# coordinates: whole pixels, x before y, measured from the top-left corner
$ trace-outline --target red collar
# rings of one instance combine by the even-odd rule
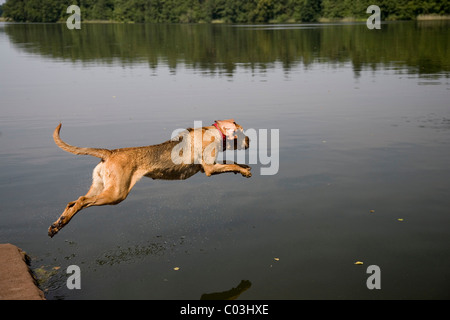
[[[222,137],[223,145],[223,147],[222,145],[223,149],[222,151],[225,151],[226,149],[226,137],[220,129],[217,124],[217,123],[212,124],[215,126],[220,133]]]

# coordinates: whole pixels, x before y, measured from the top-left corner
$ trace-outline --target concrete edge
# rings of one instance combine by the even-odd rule
[[[8,243],[6,244],[0,244],[0,300],[45,300],[45,296],[42,290],[38,288],[36,281],[29,267],[28,263],[30,259],[24,251],[14,245]]]

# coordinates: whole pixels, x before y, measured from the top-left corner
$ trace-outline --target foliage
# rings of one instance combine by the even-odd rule
[[[319,18],[338,19],[349,17],[363,19],[367,18],[366,8],[374,2],[369,0],[227,0],[7,0],[3,6],[4,16],[16,21],[41,22],[48,22],[65,21],[68,16],[66,9],[70,4],[80,5],[82,20],[107,20],[127,22],[176,23],[194,23],[219,21],[229,23],[303,22],[316,22]],[[377,5],[381,8],[382,19],[413,19],[420,14],[450,14],[450,0],[378,0]]]
[[[379,32],[372,32],[363,24],[348,25],[341,24],[330,27],[292,28],[288,26],[284,28],[278,26],[259,28],[238,27],[222,25],[188,24],[85,24],[76,32],[71,31],[63,24],[20,24],[5,26],[4,30],[13,44],[28,44],[18,47],[27,52],[59,60],[100,64],[119,64],[125,68],[134,64],[148,63],[150,69],[157,69],[159,64],[168,66],[174,74],[178,67],[197,70],[203,74],[216,74],[231,75],[240,67],[251,71],[268,69],[275,64],[280,63],[287,74],[301,65],[308,68],[317,62],[331,66],[351,62],[356,76],[363,70],[376,70],[382,66],[405,77],[407,73],[428,77],[435,74],[450,77],[450,57],[448,47],[450,36],[450,21],[421,21],[384,25]]]

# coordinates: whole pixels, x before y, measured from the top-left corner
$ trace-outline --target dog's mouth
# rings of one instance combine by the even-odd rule
[[[227,139],[227,149],[240,150],[245,149],[245,150],[249,148],[249,146],[250,140],[248,136],[238,137],[240,136],[235,136],[235,138],[230,140],[231,139]]]
[[[237,150],[248,149],[250,141],[249,137],[244,134],[242,128],[238,128],[233,131],[228,130],[228,132],[224,133],[219,127],[217,123],[214,124],[214,126],[218,129],[221,134],[223,143],[223,151],[228,150]]]
[[[248,136],[245,136],[244,145],[244,149],[248,149],[249,148],[250,140]]]

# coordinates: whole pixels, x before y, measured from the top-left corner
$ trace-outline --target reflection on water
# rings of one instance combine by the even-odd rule
[[[27,52],[41,55],[52,58],[93,63],[119,63],[123,65],[146,62],[152,68],[157,68],[159,63],[164,63],[176,70],[178,64],[183,63],[195,69],[210,73],[224,73],[231,76],[239,65],[249,69],[265,69],[273,67],[273,63],[280,62],[286,72],[299,64],[308,66],[315,62],[337,65],[351,61],[356,76],[364,69],[375,70],[388,67],[399,70],[407,67],[409,73],[415,73],[427,75],[450,71],[450,56],[446,46],[450,33],[450,21],[420,22],[384,24],[381,30],[369,30],[364,23],[352,24],[266,25],[237,26],[218,25],[112,24],[84,24],[82,29],[75,31],[67,29],[65,24],[21,25],[7,25],[3,28],[14,44]]]
[[[200,300],[234,300],[238,298],[244,291],[248,290],[251,286],[251,282],[247,280],[241,280],[241,281],[237,287],[226,291],[220,292],[210,293],[206,293],[201,296]]]

